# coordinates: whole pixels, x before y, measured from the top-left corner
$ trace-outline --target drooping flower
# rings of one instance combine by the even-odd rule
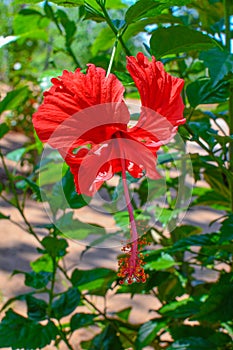
[[[153,56],[151,63],[142,53],[138,53],[137,57],[127,57],[127,68],[137,87],[141,98],[141,110],[139,120],[135,126],[129,128],[130,115],[123,98],[124,88],[120,81],[112,74],[106,75],[105,70],[89,63],[86,74],[77,69],[74,73],[66,71],[60,77],[52,79],[53,86],[44,93],[44,101],[37,111],[33,116],[33,123],[36,131],[42,142],[47,142],[59,151],[65,160],[74,176],[75,186],[78,193],[92,196],[100,188],[104,181],[108,180],[116,173],[121,172],[126,185],[126,170],[134,177],[139,178],[145,175],[152,179],[156,179],[160,177],[156,169],[156,155],[159,147],[169,141],[175,134],[179,125],[184,123],[183,112],[184,106],[180,95],[183,85],[183,80],[172,76],[166,73],[161,62],[157,62]],[[130,217],[133,244],[130,262],[131,266],[128,273],[124,278],[131,281],[135,278],[135,270],[139,263],[137,244],[138,237],[134,223],[133,214],[130,208],[130,200],[126,198],[126,202]]]

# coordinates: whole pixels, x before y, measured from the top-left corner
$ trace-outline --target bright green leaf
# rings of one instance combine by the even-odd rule
[[[34,272],[38,273],[43,272],[53,272],[53,263],[52,259],[48,254],[44,254],[35,261],[31,262],[30,264]]]
[[[153,260],[147,263],[146,262],[145,268],[157,270],[162,270],[167,269],[174,266],[180,264],[174,260],[172,256],[166,253],[162,253],[161,256],[156,259]],[[149,257],[150,259],[150,254]]]

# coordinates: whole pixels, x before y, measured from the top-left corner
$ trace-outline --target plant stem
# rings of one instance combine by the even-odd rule
[[[108,77],[111,71],[112,66],[113,64],[114,58],[116,51],[118,43],[118,37],[117,37],[115,42],[113,48],[109,64],[106,75],[106,77]]]
[[[127,181],[125,168],[124,161],[123,159],[122,164],[122,179],[124,191],[126,202],[127,209],[129,214],[130,224],[132,232],[132,240],[133,242],[137,240],[138,239],[138,235],[136,225],[134,216],[133,209],[130,198]]]
[[[28,228],[29,233],[33,235],[38,242],[40,243],[40,241],[35,232],[29,221],[27,219],[24,213],[24,211],[21,207],[18,197],[15,187],[14,180],[13,182],[12,176],[7,166],[3,155],[0,149],[0,157],[2,161],[3,167],[4,169],[10,184],[11,189],[15,200],[15,206],[21,215],[24,221]]]
[[[67,41],[66,36],[63,32],[57,19],[56,16],[53,16],[53,20],[58,30],[60,35],[64,36],[66,41],[66,50],[71,57],[78,68],[82,67],[81,66],[74,53],[71,47],[71,44]]]
[[[75,63],[77,68],[80,68],[81,66],[81,65],[77,59],[70,45],[67,45],[66,47],[67,51],[72,58],[74,62]]]
[[[225,42],[226,50],[230,52],[231,50],[231,35],[230,22],[230,18],[231,14],[230,12],[231,0],[223,0],[224,9],[224,13],[225,31]]]
[[[233,133],[233,78],[230,82],[230,87],[229,106],[229,132],[232,137]],[[231,141],[229,145],[229,172],[232,173],[233,173],[233,140]],[[231,210],[233,214],[233,179],[231,179],[230,184],[231,202]]]
[[[57,265],[56,258],[52,258],[53,269],[51,282],[51,286],[49,291],[49,295],[48,310],[48,314],[49,318],[51,316],[52,304],[54,296],[55,279],[56,277]]]
[[[59,333],[61,338],[65,343],[67,345],[68,349],[73,350],[73,348],[70,344],[67,338],[66,339],[66,335],[64,331],[63,333],[61,322],[59,320],[59,327],[60,325]]]
[[[105,7],[102,3],[99,3],[99,5],[101,8],[105,17],[106,21],[110,28],[118,39],[121,44],[124,51],[127,56],[131,56],[131,54],[129,50],[125,44],[122,38],[124,32],[123,30],[122,34],[119,34],[117,29],[114,25]]]
[[[223,2],[224,6],[224,10],[225,32],[225,38],[226,36],[225,43],[226,49],[230,54],[231,50],[231,22],[230,24],[231,13],[230,9],[232,4],[231,5],[231,0],[225,0]],[[229,100],[229,134],[233,136],[233,76],[232,73],[229,81],[230,85],[229,91],[230,89]],[[229,172],[233,174],[233,142],[230,142],[229,147]],[[232,178],[229,182],[230,187],[231,201],[231,210],[233,214],[233,180]]]

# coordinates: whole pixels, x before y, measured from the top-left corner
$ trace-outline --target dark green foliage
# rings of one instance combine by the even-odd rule
[[[205,350],[232,350],[233,330],[233,277],[232,272],[233,242],[233,82],[232,29],[229,24],[233,8],[230,0],[160,0],[137,0],[130,4],[117,0],[54,0],[41,3],[37,0],[15,1],[8,4],[0,3],[0,19],[5,38],[1,43],[0,60],[1,93],[0,112],[1,116],[0,133],[1,182],[0,187],[1,204],[0,221],[5,225],[8,219],[36,239],[37,255],[34,261],[29,262],[27,271],[13,270],[12,277],[17,274],[24,279],[25,291],[6,300],[1,310],[0,335],[0,348],[27,349],[59,348],[91,350],[119,350],[128,349],[143,350],[147,345],[154,349]],[[90,262],[93,268],[81,269],[78,255],[75,265],[70,257],[70,239],[89,246],[83,248],[81,257],[111,240],[122,258],[124,252],[120,250],[121,242],[130,233],[128,212],[121,202],[124,191],[122,180],[117,185],[106,182],[99,193],[105,203],[99,207],[114,220],[116,231],[105,229],[105,224],[88,223],[79,215],[86,206],[95,211],[97,200],[76,193],[73,175],[56,150],[42,154],[43,146],[32,128],[32,115],[41,103],[43,91],[51,86],[50,79],[61,75],[63,70],[74,71],[78,66],[85,74],[89,61],[107,70],[114,45],[116,49],[111,70],[126,88],[125,98],[139,97],[133,81],[126,69],[126,57],[141,51],[154,56],[164,64],[166,71],[185,80],[185,87],[182,94],[187,122],[179,128],[179,135],[158,151],[157,166],[162,176],[156,181],[145,178],[137,179],[127,175],[136,223],[141,229],[140,233],[152,246],[141,247],[145,270],[148,275],[147,282],[120,285],[116,270]],[[46,207],[51,223],[38,224],[28,221],[25,211],[28,198]],[[135,325],[130,319],[136,303],[144,305],[144,297],[149,297],[151,301],[147,321],[140,314]],[[9,150],[8,143],[14,135],[11,131],[24,133],[28,137],[26,143]],[[118,309],[109,311],[109,301],[114,302],[114,296],[127,300]],[[212,221],[206,215],[204,223],[199,217],[200,209],[214,211],[216,219]],[[21,218],[8,215],[6,207],[12,205]],[[18,302],[25,304],[25,317],[16,312]],[[89,340],[81,342],[78,335],[79,331],[89,334]],[[134,122],[139,119],[141,113],[133,113]],[[180,222],[187,210],[187,218]]]

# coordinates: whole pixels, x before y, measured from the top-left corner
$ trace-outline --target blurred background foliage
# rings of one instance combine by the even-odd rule
[[[123,1],[119,0],[85,0],[23,1],[0,1],[1,36],[0,41],[1,115],[0,136],[3,140],[7,137],[15,137],[15,132],[27,135],[27,142],[22,147],[8,151],[1,145],[0,153],[3,175],[0,187],[1,200],[16,208],[24,221],[25,234],[33,235],[38,245],[38,258],[30,264],[31,270],[13,272],[23,274],[25,281],[25,293],[8,300],[2,307],[3,318],[0,324],[0,347],[10,347],[14,349],[41,349],[50,344],[59,348],[63,343],[67,349],[144,349],[147,345],[152,349],[228,350],[233,349],[233,277],[232,273],[233,259],[232,241],[233,237],[233,70],[232,39],[233,5],[231,0],[160,0]],[[76,268],[68,272],[64,267],[69,241],[63,233],[69,233],[69,237],[87,239],[94,231],[65,210],[85,207],[90,199],[85,201],[75,193],[72,176],[66,166],[59,175],[60,159],[51,153],[39,164],[43,147],[34,132],[31,120],[33,113],[42,101],[42,92],[51,85],[50,79],[61,74],[64,69],[73,70],[79,66],[85,71],[87,63],[93,63],[107,70],[114,44],[116,49],[112,70],[126,87],[126,98],[139,98],[138,94],[125,67],[127,55],[135,55],[140,51],[155,57],[163,62],[167,71],[186,80],[183,95],[187,123],[178,130],[184,143],[176,139],[169,149],[164,147],[158,158],[159,165],[165,175],[166,187],[164,192],[162,183],[156,181],[149,190],[147,181],[130,180],[137,200],[134,204],[138,222],[144,226],[151,224],[146,235],[151,244],[150,250],[145,247],[145,267],[150,276],[145,284],[119,285],[116,271],[103,267],[85,271]],[[89,297],[95,295],[106,300],[109,288],[116,294],[122,293],[129,296],[150,294],[162,305],[147,323],[140,319],[137,324],[132,324],[129,319],[131,308],[110,314],[93,303]],[[47,235],[41,237],[37,230],[28,220],[25,211],[26,200],[49,202],[54,219],[54,223],[43,225]],[[208,230],[190,223],[182,224],[180,219],[186,211],[190,200],[189,213],[204,208],[216,211],[216,226],[212,221],[203,223]],[[75,333],[78,329],[94,326],[98,330],[89,340],[80,345]],[[117,187],[105,183],[102,191],[112,200],[122,189],[122,183]],[[120,232],[124,231],[127,217],[125,211],[114,214],[114,218]],[[27,314],[21,316],[12,306],[16,300],[24,301],[27,307]],[[145,204],[148,200],[148,192],[152,203],[162,196],[166,196],[166,204],[162,209],[157,202],[145,211]],[[215,272],[216,279],[210,281],[195,274],[198,270]],[[109,238],[104,227],[99,227],[95,245]],[[55,287],[61,282],[57,277],[58,271],[63,277],[63,290],[56,294]],[[11,217],[0,211],[0,219],[18,223]],[[61,190],[65,193],[66,202],[56,200]],[[79,311],[83,305],[88,305],[89,312]],[[8,163],[10,159],[16,166],[12,169]],[[180,174],[174,173],[175,168],[181,169]],[[190,183],[190,178],[194,183],[193,192]],[[38,180],[39,166],[42,176]],[[156,216],[157,222],[149,223]]]

